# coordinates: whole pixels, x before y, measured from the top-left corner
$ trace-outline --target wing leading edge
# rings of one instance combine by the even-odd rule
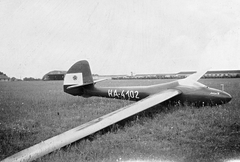
[[[169,89],[150,96],[133,104],[124,107],[91,121],[72,129],[57,136],[53,137],[49,139],[17,153],[3,160],[2,162],[13,161],[31,161],[49,153],[53,151],[69,144],[85,137],[94,133],[111,125],[129,117],[145,110],[151,107],[161,103],[181,93],[180,91],[173,89]]]

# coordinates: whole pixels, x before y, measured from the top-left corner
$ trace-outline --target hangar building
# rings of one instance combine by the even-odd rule
[[[60,71],[54,70],[56,71],[52,71],[48,73],[43,76],[42,80],[46,81],[53,80],[64,80],[64,77],[66,73],[66,71]]]

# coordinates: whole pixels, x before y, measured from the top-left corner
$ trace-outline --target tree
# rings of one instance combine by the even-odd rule
[[[7,75],[0,71],[0,75],[2,75],[7,76]]]

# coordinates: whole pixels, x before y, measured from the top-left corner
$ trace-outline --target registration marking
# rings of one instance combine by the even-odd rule
[[[115,89],[116,90],[112,89],[108,89],[108,97],[115,98],[130,99],[139,99],[139,91],[129,90],[123,90],[119,91]]]

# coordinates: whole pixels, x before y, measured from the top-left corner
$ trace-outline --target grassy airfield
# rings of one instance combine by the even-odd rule
[[[99,161],[108,161],[147,160],[190,161],[225,161],[223,160],[240,157],[240,79],[205,79],[199,81],[211,87],[221,89],[221,84],[225,84],[225,91],[231,94],[233,97],[232,101],[228,104],[216,107],[204,107],[198,108],[187,106],[165,106],[159,105],[151,109],[151,112],[145,112],[131,118],[131,120],[117,124],[104,131],[96,133],[88,138],[81,140],[43,157],[36,161]],[[0,82],[0,160],[1,160],[19,151],[77,126],[91,120],[106,114],[132,103],[129,101],[93,97],[89,98],[74,97],[64,93],[62,89],[62,82],[47,82],[40,81],[36,82]],[[167,82],[171,80],[112,80],[99,83],[99,85],[104,86],[139,85],[148,85],[158,83]]]

